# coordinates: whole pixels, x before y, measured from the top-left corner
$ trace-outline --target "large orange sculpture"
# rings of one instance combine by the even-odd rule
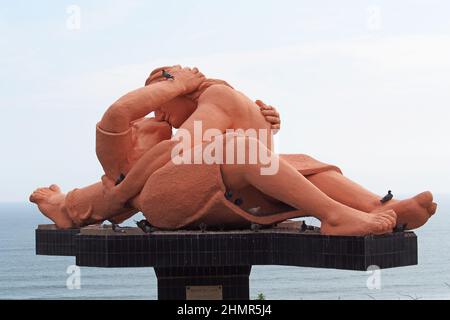
[[[123,96],[108,109],[97,126],[96,142],[98,158],[105,172],[101,182],[63,194],[57,185],[38,189],[30,196],[30,200],[38,205],[39,209],[60,228],[73,228],[110,220],[118,223],[141,211],[153,226],[163,229],[197,228],[200,224],[220,228],[237,228],[247,226],[251,223],[270,225],[287,219],[310,215],[321,220],[321,233],[332,235],[358,235],[389,233],[397,225],[406,225],[409,230],[420,227],[435,213],[437,207],[430,192],[424,192],[410,199],[381,202],[381,197],[367,190],[344,176],[338,167],[320,162],[307,155],[276,155],[272,153],[271,129],[279,129],[280,121],[276,110],[260,101],[254,102],[225,82],[206,78],[199,70],[175,66],[156,69],[147,80],[145,86]],[[209,138],[197,139],[199,124],[204,132],[210,130]],[[220,146],[224,150],[234,150],[231,162],[226,152],[219,153]],[[214,151],[209,154],[216,162],[204,160],[205,150]],[[267,162],[254,155],[255,150],[264,155]],[[264,174],[273,163],[276,171]],[[189,158],[202,161],[178,163]],[[240,156],[254,161],[236,161]],[[256,138],[246,133],[258,131]],[[179,129],[172,138],[172,127]],[[155,118],[145,117],[155,111]],[[231,129],[248,131],[230,133]],[[188,146],[178,150],[181,143]]]

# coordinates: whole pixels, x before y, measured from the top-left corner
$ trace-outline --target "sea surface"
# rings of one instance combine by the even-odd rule
[[[250,282],[252,299],[256,298],[259,293],[263,293],[267,299],[378,299],[450,299],[450,195],[436,195],[435,199],[439,205],[438,212],[426,225],[417,231],[419,246],[419,265],[394,269],[381,270],[379,289],[370,289],[366,286],[369,275],[365,272],[274,266],[255,266],[252,270]],[[69,266],[74,265],[74,257],[52,257],[35,255],[34,231],[37,225],[49,223],[45,217],[41,216],[34,205],[26,203],[2,203],[0,207],[0,299],[157,299],[156,278],[152,268],[105,269],[97,268],[81,268],[81,289],[67,289],[66,282],[69,276],[66,272]]]

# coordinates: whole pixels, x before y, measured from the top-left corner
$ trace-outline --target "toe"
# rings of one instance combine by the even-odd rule
[[[393,224],[392,220],[388,219],[390,218],[385,218],[383,223],[384,231],[387,232],[391,231],[393,228]]]
[[[382,234],[387,233],[392,231],[395,226],[396,221],[395,219],[393,220],[392,216],[388,215],[384,216],[381,216],[377,218],[379,219],[381,226],[382,224],[382,230],[380,231]]]
[[[376,217],[374,220],[375,224],[374,225],[374,234],[378,235],[381,234],[385,233],[387,228],[387,221],[381,217]]]
[[[420,205],[423,207],[428,207],[433,201],[433,196],[431,192],[427,191],[420,194],[415,197]]]
[[[396,224],[395,220],[393,220],[391,219],[393,218],[388,216],[384,218],[384,221],[383,225],[385,228],[386,232],[392,230],[395,226],[395,222]]]
[[[434,201],[428,209],[428,212],[430,215],[431,216],[435,214],[437,209],[437,203],[434,203]]]
[[[40,189],[42,190],[38,190],[36,193],[41,195],[42,196],[49,196],[52,192],[48,189]]]
[[[380,222],[382,226],[382,231],[384,232],[388,230],[389,228],[389,221],[385,219],[384,219]]]
[[[37,191],[33,192],[30,196],[30,198],[29,198],[31,202],[36,202],[41,200],[45,197],[39,192],[35,192]]]
[[[381,234],[385,233],[386,228],[383,222],[384,221],[381,221],[378,223],[377,234]]]
[[[53,184],[48,188],[51,190],[55,192],[59,192],[61,191],[59,186],[55,184]]]
[[[395,211],[391,209],[389,210],[387,210],[383,212],[384,215],[390,218],[395,220],[396,222],[397,218],[397,215]]]
[[[391,211],[393,212],[387,212],[381,216],[389,221],[389,224],[392,228],[395,227],[397,220],[397,218],[395,212]]]
[[[52,191],[48,188],[39,188],[34,192],[39,193],[43,195],[47,195],[47,196],[51,194],[52,193],[54,192]]]

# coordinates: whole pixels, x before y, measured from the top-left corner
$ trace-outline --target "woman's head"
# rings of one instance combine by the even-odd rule
[[[155,117],[159,120],[168,122],[171,126],[175,128],[179,128],[190,116],[197,108],[197,103],[189,99],[184,96],[178,96],[171,100],[158,107],[158,108],[155,112]]]
[[[199,98],[204,91],[213,85],[219,84],[226,85],[232,88],[228,83],[222,80],[212,79],[206,79],[199,87],[197,90],[186,95],[179,96],[167,102],[163,105],[161,105],[155,113],[156,117],[162,121],[166,121],[171,124],[174,128],[178,128],[187,120],[197,107]],[[172,66],[174,67],[165,66],[153,70],[145,82],[145,86],[164,81],[173,81],[168,79],[162,74],[165,71],[170,74],[174,69],[181,68],[180,66]]]

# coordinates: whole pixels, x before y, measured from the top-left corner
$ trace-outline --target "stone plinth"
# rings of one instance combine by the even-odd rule
[[[354,237],[332,236],[323,236],[317,231],[300,231],[300,222],[286,222],[273,228],[255,231],[249,230],[225,231],[221,232],[183,231],[145,233],[138,228],[124,228],[114,231],[109,227],[94,226],[76,230],[57,230],[51,225],[40,226],[36,231],[36,254],[43,255],[75,256],[78,266],[113,268],[124,267],[154,267],[158,280],[158,299],[173,299],[200,298],[199,293],[202,286],[210,297],[228,299],[249,299],[249,277],[252,265],[277,265],[320,268],[328,268],[365,271],[370,265],[375,265],[382,269],[413,265],[417,265],[417,236],[411,232],[401,232],[378,236]]]

